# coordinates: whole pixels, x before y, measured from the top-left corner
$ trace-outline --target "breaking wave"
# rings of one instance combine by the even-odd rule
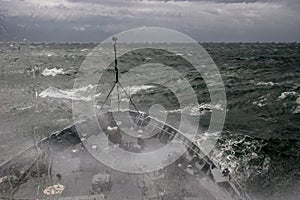
[[[203,115],[207,113],[211,113],[213,109],[219,110],[223,110],[225,109],[221,107],[223,106],[219,104],[214,105],[207,103],[203,103],[203,104],[192,106],[188,106],[181,109],[169,110],[165,112],[170,113],[188,113],[190,115]]]
[[[53,76],[53,77],[57,75],[61,75],[65,74],[64,70],[61,68],[56,68],[56,67],[51,69],[45,68],[41,74],[43,76]]]
[[[96,85],[89,85],[81,88],[71,89],[66,89],[64,90],[53,87],[50,87],[46,89],[39,94],[39,97],[44,98],[48,97],[62,99],[78,100],[87,102],[92,100],[93,99],[92,96],[93,92],[91,91],[95,89]]]
[[[281,95],[277,98],[281,99],[284,99],[290,96],[297,96],[298,94],[294,91],[287,91],[289,92],[285,92],[281,93]]]
[[[72,89],[59,89],[54,87],[50,87],[46,89],[39,94],[39,97],[44,98],[48,97],[52,98],[65,99],[76,100],[88,102],[93,100],[94,91],[92,90],[96,89],[97,85],[93,85],[89,85],[84,87]],[[126,91],[130,94],[134,94],[142,90],[146,90],[155,87],[153,86],[144,85],[142,86],[133,86],[125,88]],[[95,94],[95,98],[96,97],[101,95],[101,93],[99,93]],[[125,98],[125,93],[124,96]]]

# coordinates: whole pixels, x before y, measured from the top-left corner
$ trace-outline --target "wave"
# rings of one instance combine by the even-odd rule
[[[64,90],[53,87],[50,87],[46,89],[39,94],[39,97],[44,98],[48,97],[62,99],[78,100],[87,102],[92,100],[93,98],[93,90],[95,89],[96,85],[90,85],[92,84],[89,85],[81,88],[71,89],[66,89]]]
[[[255,85],[260,86],[273,86],[276,84],[270,81],[268,82],[259,82]]]
[[[101,95],[101,93],[96,94],[95,95],[93,90],[98,86],[96,85],[92,85],[90,84],[84,87],[69,89],[59,89],[54,87],[50,87],[46,89],[39,94],[39,97],[44,98],[49,97],[54,98],[76,100],[88,102],[93,100],[93,94],[96,97]],[[136,93],[142,90],[146,90],[155,87],[153,86],[144,85],[142,86],[133,86],[125,88],[126,91],[131,95]],[[122,92],[121,94],[121,98],[126,97],[124,93],[122,97]]]
[[[281,93],[281,95],[277,98],[281,99],[284,99],[288,97],[289,96],[297,96],[298,94],[294,91],[287,91],[289,92],[285,92]]]
[[[293,112],[295,114],[296,114],[300,113],[300,96],[297,92],[293,91],[287,91],[289,92],[285,92],[281,93],[281,94],[278,98],[279,100],[283,100],[289,97],[297,98],[295,102],[296,106]]]
[[[295,113],[300,113],[300,97],[298,97],[296,101],[297,106],[296,108],[293,112],[293,113],[297,114]]]
[[[134,86],[126,87],[125,90],[130,92],[130,94],[135,94],[140,91],[145,90],[147,90],[155,87],[156,86],[148,85],[143,85],[141,86]]]
[[[41,74],[43,76],[53,76],[53,77],[57,75],[61,75],[65,74],[64,70],[61,68],[56,68],[56,67],[51,69],[45,68]]]
[[[91,51],[88,49],[81,49],[83,50],[79,50],[82,52]]]
[[[265,144],[264,140],[250,137],[246,135],[238,134],[228,133],[220,138],[216,148],[212,151],[212,159],[216,161],[222,169],[228,169],[233,176],[242,184],[251,177],[267,173],[270,168],[271,164],[271,159],[269,155],[265,154],[262,150],[264,148]]]
[[[258,99],[257,101],[253,101],[253,105],[257,105],[258,107],[262,107],[266,105],[266,101],[268,100],[267,97],[263,96],[259,98]]]
[[[181,109],[169,110],[165,112],[170,113],[186,113],[190,115],[204,115],[204,114],[212,112],[214,109],[223,111],[224,109],[221,104],[211,105],[213,104],[206,103],[204,104],[196,105],[192,106],[188,106]]]

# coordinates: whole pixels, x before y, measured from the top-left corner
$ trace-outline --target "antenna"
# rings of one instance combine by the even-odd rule
[[[140,114],[140,113],[136,106],[133,102],[131,98],[123,87],[119,81],[119,71],[118,66],[117,51],[116,46],[118,38],[115,36],[112,37],[114,51],[114,55],[115,71],[115,78],[116,78],[115,82],[112,87],[110,91],[106,97],[100,109],[101,109],[105,106],[104,105],[108,99],[112,92],[115,87],[116,86],[117,86],[118,104],[118,111],[120,107],[119,87],[120,87],[129,100],[130,102],[133,106],[137,113]]]
[[[115,82],[118,83],[119,81],[119,76],[118,69],[117,64],[118,66],[117,56],[116,43],[118,39],[117,37],[113,36],[112,39],[114,43],[113,45],[114,49],[115,61],[114,59],[115,63],[115,66],[116,78]]]

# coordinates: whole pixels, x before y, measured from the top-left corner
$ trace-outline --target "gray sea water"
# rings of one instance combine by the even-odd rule
[[[214,150],[211,155],[223,168],[229,168],[231,173],[241,184],[249,194],[258,199],[300,199],[300,150],[300,45],[296,43],[287,44],[263,43],[237,43],[233,44],[217,43],[207,43],[202,45],[218,67],[224,83],[227,98],[226,119],[222,133]],[[30,140],[30,133],[34,124],[38,124],[39,132],[45,136],[72,123],[71,100],[87,102],[91,100],[88,91],[97,88],[99,98],[104,98],[103,90],[110,88],[114,81],[114,75],[113,68],[109,69],[97,86],[93,84],[73,89],[74,79],[80,74],[79,67],[95,44],[12,44],[4,43],[0,45],[1,53],[0,71],[1,94],[1,136],[2,142],[0,147],[1,155],[1,162],[18,151],[18,147]],[[150,71],[136,72],[128,72],[128,67],[136,62],[140,58],[138,54],[119,60],[120,74],[137,107],[146,112],[152,104],[161,104],[168,113],[179,114],[183,110],[192,116],[197,115],[201,116],[199,123],[200,127],[204,130],[208,127],[213,107],[210,103],[210,96],[204,81],[199,75],[192,70],[183,71],[183,76],[187,78],[196,92],[200,105],[181,108],[176,97],[166,88],[159,86],[140,85]],[[166,83],[182,81],[169,75],[167,71],[161,71]],[[165,54],[166,62],[171,66],[183,64]],[[178,51],[178,55],[196,56],[186,48],[184,52]],[[145,59],[151,61],[157,52],[151,51]],[[99,72],[96,67],[90,74],[97,76]],[[101,53],[113,54],[106,50]],[[126,83],[133,80],[134,83]]]

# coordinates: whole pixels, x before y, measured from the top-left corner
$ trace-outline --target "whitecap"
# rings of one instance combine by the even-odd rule
[[[128,87],[126,88],[127,92],[129,89],[130,94],[135,94],[140,91],[145,90],[147,90],[155,87],[156,86],[147,85],[144,85],[140,86],[134,86]]]
[[[293,112],[293,113],[297,114],[295,113],[300,113],[300,97],[298,97],[296,101],[297,106],[296,108]]]
[[[257,105],[258,107],[262,107],[266,105],[267,104],[265,104],[261,102],[255,102],[257,101],[253,102],[253,105]]]
[[[265,103],[267,100],[267,98],[263,96],[259,98],[258,101],[254,101],[253,104],[253,105],[257,105],[258,107],[262,107],[266,105],[266,103]]]
[[[88,49],[81,49],[83,50],[79,50],[82,52],[89,51]]]
[[[300,106],[297,106],[295,110],[294,109],[293,113],[296,114],[300,113]]]
[[[39,94],[39,97],[44,98],[48,97],[53,98],[63,99],[78,100],[87,102],[92,100],[93,98],[93,91],[96,86],[90,84],[90,85],[80,88],[72,89],[68,89],[64,90],[53,87],[50,87],[46,89]]]
[[[216,160],[216,163],[218,163],[222,169],[228,168],[231,173],[235,175],[238,179],[248,177],[252,174],[259,174],[267,172],[270,166],[270,158],[261,153],[260,149],[264,145],[259,141],[254,139],[248,140],[247,136],[243,136],[239,135],[234,137],[228,138],[221,138],[225,141],[216,149],[212,151],[212,159]],[[258,159],[263,161],[263,163],[250,166],[250,162],[254,159]],[[238,156],[235,154],[237,151],[243,155]],[[236,147],[241,147],[245,150],[241,151]]]
[[[53,76],[65,74],[64,70],[61,68],[56,68],[56,67],[51,69],[45,68],[41,74],[43,76]]]
[[[185,113],[189,115],[202,115],[213,111],[214,110],[219,110],[223,111],[224,109],[221,104],[216,104],[214,105],[207,103],[203,104],[191,106],[188,106],[181,109],[177,109],[171,110],[166,111],[166,113]]]
[[[298,97],[296,101],[296,104],[300,105],[300,97]]]
[[[262,86],[273,86],[276,84],[270,81],[268,82],[259,82],[255,85]]]
[[[285,92],[281,93],[281,95],[277,98],[281,99],[284,99],[289,96],[295,96],[298,94],[294,91],[288,91],[290,92]]]
[[[127,95],[132,96],[132,95],[137,93],[138,92],[143,90],[147,90],[155,87],[156,86],[147,85],[144,85],[140,86],[129,86],[124,88],[125,92],[126,90],[127,96],[123,91],[119,89],[119,95],[120,95],[119,97],[121,102],[128,102],[129,100]],[[113,92],[112,99],[113,101],[117,101],[117,90],[114,90]]]

